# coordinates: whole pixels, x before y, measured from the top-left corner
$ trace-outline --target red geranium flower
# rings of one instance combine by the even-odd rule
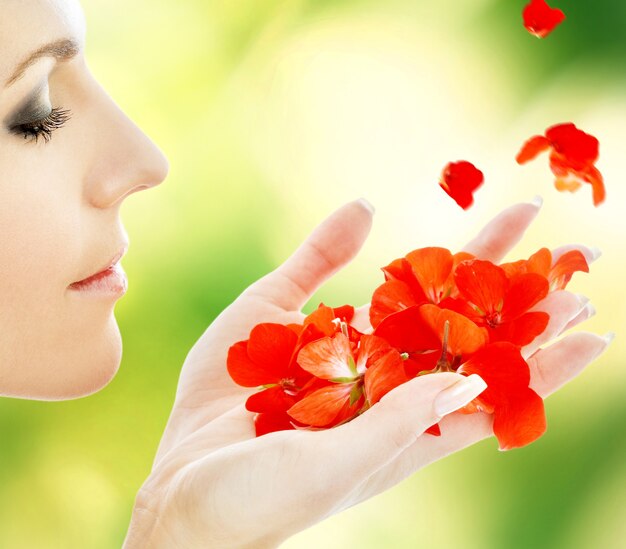
[[[484,177],[482,172],[471,163],[467,161],[449,162],[443,169],[439,184],[442,189],[463,209],[468,209],[473,203],[473,193],[484,183]]]
[[[437,305],[425,304],[404,309],[384,318],[373,333],[382,337],[401,353],[407,378],[412,378],[421,375],[443,371],[454,371],[462,361],[488,342],[487,330],[476,326],[473,322],[462,315],[450,310],[440,309]],[[441,431],[436,423],[425,432],[438,436]]]
[[[548,35],[558,25],[565,19],[565,14],[559,9],[550,7],[545,0],[533,0],[524,8],[523,13],[524,27],[532,34],[538,37],[542,38]]]
[[[549,286],[546,277],[536,273],[528,273],[516,274],[509,277],[504,269],[488,261],[470,260],[459,264],[455,271],[455,282],[462,298],[448,300],[445,306],[463,314],[480,326],[486,327],[489,332],[490,341],[507,341],[520,346],[527,345],[546,328],[549,318],[547,313],[539,311],[529,312],[531,308],[548,294]]]
[[[358,341],[359,333],[344,321],[353,317],[354,308],[348,305],[334,309],[321,303],[318,308],[305,318],[302,324],[289,324],[285,326],[277,323],[262,323],[255,326],[250,333],[249,339],[237,342],[230,347],[227,358],[227,369],[231,377],[237,384],[247,387],[263,387],[263,390],[249,396],[246,402],[246,409],[258,413],[255,417],[255,425],[257,437],[270,431],[295,428],[293,420],[285,413],[302,395],[320,386],[320,381],[298,365],[296,359],[298,351],[309,342],[335,333],[341,329],[339,321],[343,318],[346,331],[352,334],[355,341]]]
[[[596,207],[605,199],[605,189],[602,175],[594,165],[599,156],[599,142],[595,137],[579,129],[572,123],[564,123],[549,127],[544,136],[540,135],[534,136],[526,141],[516,157],[518,163],[523,164],[533,159],[542,152],[551,149],[550,156],[550,169],[556,177],[555,184],[556,190],[574,192],[580,188],[583,182],[591,183],[592,188],[593,202]]]
[[[505,341],[488,345],[477,352],[466,362],[459,367],[457,371],[468,375],[479,374],[489,387],[461,411],[468,413],[480,411],[494,414],[494,433],[498,440],[500,450],[506,450],[527,445],[541,436],[546,431],[546,421],[544,405],[541,397],[529,387],[530,379],[529,367],[521,355],[519,347]]]
[[[287,410],[289,415],[303,424],[318,427],[329,427],[348,421],[377,402],[389,391],[408,380],[405,374],[400,354],[383,339],[374,335],[363,334],[356,345],[342,331],[330,337],[326,337],[309,343],[300,350],[297,360],[301,367],[317,378],[329,381],[326,385],[309,393]]]
[[[453,255],[448,249],[437,247],[427,247],[411,251],[404,257],[395,260],[388,265],[382,268],[386,281],[375,290],[372,296],[370,311],[370,323],[374,328],[388,315],[406,308],[427,303],[439,303],[443,300],[457,295],[453,275],[455,267],[462,261],[474,258],[470,253],[460,252]]]

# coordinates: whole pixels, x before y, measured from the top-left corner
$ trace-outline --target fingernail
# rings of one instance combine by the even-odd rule
[[[476,374],[472,374],[440,392],[436,397],[433,404],[434,410],[438,417],[442,417],[466,405],[483,392],[488,387],[483,379]]]
[[[598,259],[602,254],[602,252],[598,247],[594,246],[590,248],[590,250],[592,254],[592,261],[594,261]]]
[[[539,195],[535,195],[530,202],[532,204],[539,208],[542,206],[543,202],[543,198]]]
[[[578,312],[582,311],[582,310],[586,304],[590,301],[588,297],[583,294],[575,294],[580,304],[580,308]]]
[[[366,208],[366,209],[370,211],[371,215],[375,213],[375,209],[373,205],[366,199],[362,197],[357,200]]]
[[[602,336],[605,340],[607,343],[607,347],[615,338],[615,332],[608,332],[608,333],[603,336]]]
[[[592,303],[587,303],[584,308],[586,310],[587,314],[586,319],[590,318],[595,315],[597,311],[596,310]]]

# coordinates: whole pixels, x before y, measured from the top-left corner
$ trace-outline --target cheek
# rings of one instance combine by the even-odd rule
[[[121,340],[113,312],[114,302],[69,298],[65,288],[84,267],[79,263],[87,236],[81,233],[80,189],[67,189],[68,182],[52,181],[40,174],[40,181],[28,181],[15,177],[9,181],[0,179],[0,325],[0,394],[47,400],[72,398],[89,394],[103,387],[116,373],[121,357]]]

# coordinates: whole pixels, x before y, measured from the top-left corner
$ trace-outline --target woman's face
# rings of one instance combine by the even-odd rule
[[[0,396],[47,400],[71,399],[97,392],[111,380],[119,367],[122,351],[121,338],[114,314],[114,304],[123,293],[77,291],[68,286],[106,268],[120,251],[126,251],[128,239],[119,217],[121,203],[130,193],[160,184],[168,174],[169,164],[160,150],[129,120],[91,75],[84,58],[85,30],[84,16],[77,0],[0,0]],[[23,63],[31,54],[52,43],[56,46],[30,63]],[[33,124],[47,117],[47,125]],[[25,69],[21,77],[14,72]],[[39,133],[43,127],[51,133]]]

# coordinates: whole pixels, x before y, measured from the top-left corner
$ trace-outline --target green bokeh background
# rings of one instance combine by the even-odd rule
[[[521,257],[542,246],[578,242],[599,246],[604,253],[589,275],[577,275],[570,288],[589,296],[599,313],[582,327],[598,333],[617,332],[612,346],[586,372],[547,401],[548,433],[524,449],[501,453],[490,439],[426,468],[385,493],[292,537],[284,548],[360,548],[581,549],[622,547],[626,538],[626,400],[624,270],[626,266],[623,160],[626,154],[626,4],[621,0],[553,0],[568,19],[544,41],[531,36],[522,28],[520,12],[525,2],[514,0],[190,0],[178,3],[162,0],[82,0],[88,23],[87,60],[93,72],[119,105],[163,149],[172,164],[169,178],[158,188],[132,196],[121,211],[132,244],[124,262],[130,289],[115,308],[125,347],[118,376],[98,394],[69,402],[42,402],[0,398],[0,548],[110,548],[122,545],[136,492],[148,474],[174,398],[179,372],[187,352],[206,327],[245,287],[283,261],[319,221],[344,202],[365,195],[377,208],[374,229],[358,258],[315,294],[305,312],[321,301],[332,305],[365,303],[382,278],[378,267],[418,246],[441,245],[457,250],[484,222],[509,204],[540,194],[546,199],[542,212],[510,259]],[[558,193],[552,186],[546,158],[520,168],[513,160],[521,141],[555,123],[570,120],[601,139],[600,169],[607,182],[607,203],[594,209],[588,186],[573,194]],[[464,213],[437,187],[437,176],[448,159],[473,159],[487,175],[473,208]]]

